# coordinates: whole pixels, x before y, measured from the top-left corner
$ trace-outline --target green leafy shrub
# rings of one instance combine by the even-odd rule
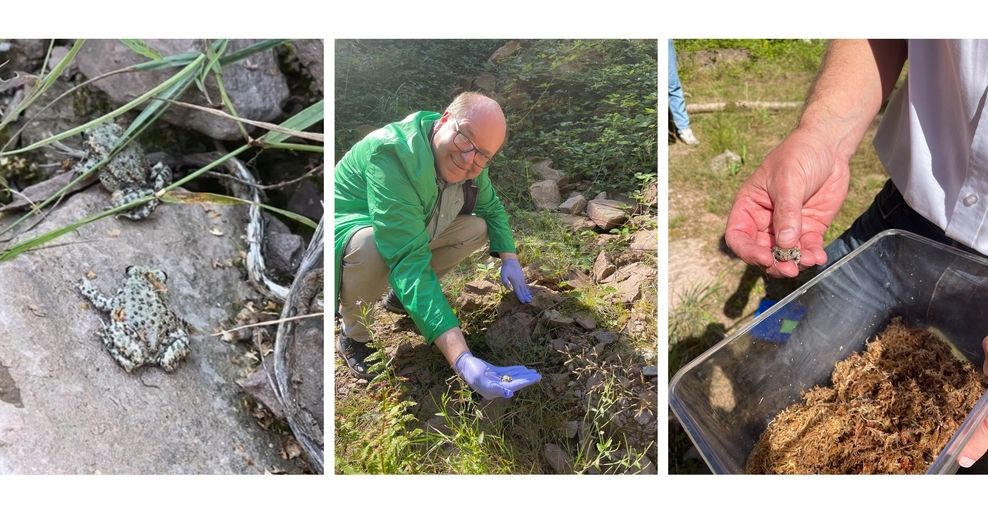
[[[547,40],[534,42],[515,57],[501,62],[496,70],[506,84],[502,93],[509,99],[505,109],[512,134],[511,142],[505,150],[505,157],[521,164],[530,158],[552,158],[553,167],[570,175],[573,180],[585,179],[592,182],[590,193],[601,190],[630,192],[637,188],[636,173],[657,173],[657,41],[616,40],[572,41]],[[524,100],[512,102],[520,96]]]
[[[555,168],[570,175],[572,180],[586,179],[593,183],[589,192],[610,191],[634,192],[640,184],[636,174],[657,172],[657,42],[653,40],[526,40],[512,56],[492,63],[487,60],[506,40],[412,40],[366,41],[342,40],[336,42],[336,150],[339,157],[355,143],[360,125],[382,126],[420,110],[442,111],[458,90],[474,90],[474,79],[485,72],[495,76],[493,93],[504,106],[511,138],[492,170],[498,173],[497,181],[508,203],[517,201],[527,203],[528,177],[526,170],[532,160],[551,158]]]
[[[461,82],[488,69],[487,57],[507,41],[501,40],[337,40],[335,46],[335,146],[338,154],[344,153],[357,141],[356,128],[365,123],[378,127],[400,120],[411,113],[424,110],[443,111],[451,100],[449,90],[462,86]]]

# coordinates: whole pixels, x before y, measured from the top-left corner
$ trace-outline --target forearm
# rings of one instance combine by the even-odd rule
[[[451,367],[454,366],[456,359],[464,352],[469,351],[464,338],[462,331],[459,327],[454,327],[441,334],[435,339],[434,343],[441,351]]]
[[[886,97],[890,94],[900,74],[907,56],[907,46],[904,40],[835,40],[830,43],[819,73],[809,96],[796,129],[812,132],[827,144],[837,158],[846,161],[853,155]]]

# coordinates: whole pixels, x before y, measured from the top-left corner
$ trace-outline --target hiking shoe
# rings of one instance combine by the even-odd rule
[[[371,380],[376,376],[368,371],[369,366],[365,360],[367,356],[375,351],[365,343],[358,342],[345,335],[342,330],[337,334],[336,345],[336,351],[339,356],[345,360],[349,372],[355,377],[367,380]],[[376,361],[369,363],[373,365]]]
[[[408,315],[408,313],[399,299],[392,290],[389,290],[388,294],[381,304],[384,309],[393,313],[404,315]]]
[[[685,143],[690,146],[699,146],[699,141],[695,137],[691,129],[686,129],[678,133],[681,140]]]

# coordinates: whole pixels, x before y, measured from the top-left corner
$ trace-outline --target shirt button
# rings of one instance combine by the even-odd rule
[[[978,196],[974,194],[970,194],[964,198],[963,203],[966,206],[970,207],[978,203]]]

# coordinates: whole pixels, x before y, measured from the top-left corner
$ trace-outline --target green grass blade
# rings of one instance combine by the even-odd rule
[[[0,262],[7,261],[30,249],[38,247],[75,230],[84,225],[128,208],[130,205],[121,207],[88,217],[55,230],[46,233],[0,252]],[[148,201],[151,197],[136,201],[132,204],[136,205],[139,202]]]
[[[287,137],[296,137],[320,143],[324,143],[324,135],[321,133],[313,133],[285,128],[284,124],[280,125],[256,121],[235,116],[222,111],[188,103],[161,98],[160,100],[170,102],[183,107],[199,110],[215,116],[219,116],[225,118],[241,123],[245,123],[271,131],[275,131],[283,134]],[[217,83],[223,83],[219,79]],[[231,104],[230,109],[234,110]],[[224,90],[221,86],[221,91]]]
[[[137,39],[119,39],[117,40],[136,53],[150,60],[157,61],[163,60],[161,54],[149,46],[144,41]]]
[[[122,139],[130,139],[135,138],[158,119],[168,108],[170,103],[166,101],[151,100],[149,103],[134,120],[125,132]],[[174,82],[171,86],[164,90],[161,95],[151,99],[158,99],[160,98],[169,99],[183,96],[195,79],[195,73],[186,76],[182,79]]]
[[[200,65],[205,56],[200,54],[200,58],[195,61],[171,78],[152,90],[117,110],[76,128],[38,142],[28,147],[9,152],[0,152],[0,156],[27,151],[76,134],[113,118],[118,114],[131,109],[157,92],[165,88],[167,92],[182,94],[188,86],[190,80],[195,76],[194,72],[196,65]],[[139,134],[165,110],[158,108],[142,112],[126,131],[110,154],[111,159],[118,152],[131,140]],[[42,202],[35,210],[44,208],[59,198],[69,189],[86,176],[81,175],[50,197]],[[3,233],[11,230],[33,214],[26,214],[6,228]],[[107,163],[108,158],[92,167],[87,174],[96,171]]]
[[[323,120],[324,118],[324,100],[321,100],[283,122],[280,126],[287,129],[301,131]],[[258,139],[258,141],[269,143],[276,143],[284,141],[289,135],[273,131],[271,131]]]
[[[136,107],[182,80],[196,71],[205,59],[205,55],[200,55],[200,57],[170,78],[129,103],[88,123],[35,143],[27,147],[5,152],[0,152],[0,156],[11,155],[31,151],[82,132],[91,127],[112,119],[119,115]]]
[[[39,209],[43,208],[59,197],[87,175],[100,169],[129,143],[138,136],[158,118],[167,108],[156,107],[161,105],[161,101],[156,101],[143,111],[130,125],[117,142],[106,159],[96,164],[86,173],[73,180],[60,190],[39,205]],[[190,75],[179,81],[162,94],[180,95],[184,93],[192,79],[194,75]],[[32,214],[26,214],[0,233],[4,233],[10,230],[28,218]],[[96,125],[96,121],[84,124],[83,128]]]
[[[259,42],[240,50],[234,52],[221,58],[219,62],[221,66],[225,66],[231,63],[239,61],[255,53],[269,49],[291,40],[289,39],[272,39]]]
[[[210,48],[209,52],[207,53],[208,61],[204,67],[202,75],[203,79],[207,76],[208,72],[213,72],[222,73],[222,67],[218,63],[226,51],[229,41],[228,39],[222,39],[217,41]]]
[[[175,67],[183,67],[188,65],[204,54],[200,52],[190,52],[164,57],[159,60],[154,60],[145,62],[128,67],[127,69],[133,71],[147,71]]]
[[[230,159],[244,152],[250,148],[250,146],[246,144],[229,153],[183,178],[167,187],[166,190],[171,190],[180,186],[192,180],[202,174],[216,167]]]
[[[265,149],[273,149],[292,150],[308,152],[324,153],[324,147],[322,146],[297,144],[291,143],[276,143],[256,142],[256,145]]]
[[[49,61],[51,57],[54,46],[55,40],[53,39],[49,39],[48,48],[46,52],[45,51],[45,56],[39,71],[39,78],[43,79],[46,77],[45,72],[48,69]]]
[[[236,119],[239,117],[231,99],[229,98],[224,84],[221,70],[218,68],[214,75],[216,84],[221,96],[221,104],[228,109],[232,118]],[[244,139],[250,140],[250,137],[241,121],[236,120],[236,125]],[[211,110],[210,113],[220,113],[215,110]]]
[[[7,112],[2,120],[0,120],[0,129],[3,129],[13,119],[18,117],[21,112],[25,110],[39,98],[58,78],[63,70],[67,67],[81,48],[85,40],[80,38],[73,46],[68,53],[59,63],[52,72],[40,79],[36,86],[32,89],[28,97],[23,100],[13,111]]]
[[[250,205],[255,202],[231,196],[208,193],[184,193],[180,195],[172,194],[167,194],[161,197],[162,202],[181,204],[184,203],[201,203],[206,202],[219,205],[236,205],[245,204]],[[256,203],[262,208],[271,212],[296,221],[314,230],[319,225],[307,217],[292,212],[267,205],[263,203]]]

